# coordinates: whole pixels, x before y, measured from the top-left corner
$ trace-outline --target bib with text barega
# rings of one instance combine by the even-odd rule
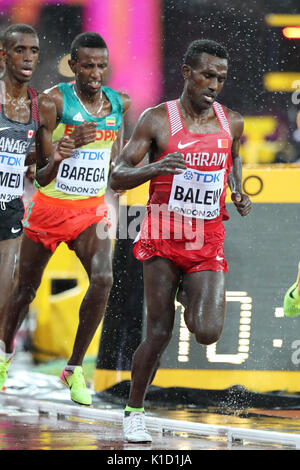
[[[75,149],[72,154],[73,157],[63,160],[60,164],[58,173],[56,179],[56,184],[55,189],[62,191],[67,194],[77,195],[96,196],[101,189],[106,187],[108,178],[110,163],[110,149]]]

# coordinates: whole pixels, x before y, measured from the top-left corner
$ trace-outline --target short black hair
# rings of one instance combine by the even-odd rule
[[[207,39],[202,39],[200,40],[196,40],[191,43],[190,44],[187,49],[183,59],[183,63],[190,66],[194,66],[197,60],[202,53],[206,53],[224,59],[228,59],[228,53],[225,47],[219,43],[215,41]]]
[[[36,35],[38,38],[38,35],[35,29],[29,25],[25,24],[11,24],[4,32],[2,36],[1,34],[1,39],[3,43],[3,47],[6,47],[8,39],[12,36],[11,35],[15,33],[28,34]]]
[[[85,48],[83,47],[91,48],[108,49],[106,43],[102,37],[97,33],[93,32],[86,32],[80,34],[75,37],[71,45],[71,59],[76,60],[77,60],[78,56],[78,51],[80,47]]]

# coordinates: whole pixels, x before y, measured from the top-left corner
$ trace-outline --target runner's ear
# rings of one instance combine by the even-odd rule
[[[68,62],[69,66],[74,74],[75,74],[76,68],[76,60],[72,59],[69,59]]]
[[[192,68],[188,65],[184,64],[181,69],[182,73],[184,79],[186,79],[190,77],[191,69]]]

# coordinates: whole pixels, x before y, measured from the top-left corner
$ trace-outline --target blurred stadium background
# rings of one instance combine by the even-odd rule
[[[197,38],[210,38],[221,42],[227,46],[230,52],[230,74],[222,96],[222,103],[240,112],[246,117],[245,136],[242,151],[244,163],[293,162],[300,158],[299,142],[300,138],[295,125],[297,106],[292,101],[292,96],[300,76],[300,30],[295,30],[294,37],[288,39],[285,26],[300,26],[300,9],[298,0],[288,0],[284,2],[277,0],[251,0],[242,6],[238,0],[109,0],[66,0],[62,1],[26,0],[1,0],[0,27],[1,31],[11,23],[27,23],[33,25],[39,33],[41,42],[40,66],[32,82],[40,91],[60,81],[70,80],[70,71],[66,60],[73,37],[83,31],[95,31],[102,35],[107,42],[110,52],[111,72],[108,81],[112,87],[128,92],[133,98],[130,124],[134,123],[137,116],[142,110],[163,100],[177,97],[181,90],[180,68],[182,57],[188,43]],[[300,101],[296,92],[294,101]]]

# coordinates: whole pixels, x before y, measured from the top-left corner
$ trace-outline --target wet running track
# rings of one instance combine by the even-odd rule
[[[122,410],[105,403],[97,403],[91,407],[80,406],[72,403],[68,398],[68,390],[58,390],[61,384],[57,383],[57,389],[53,394],[53,400],[27,396],[25,388],[19,391],[7,389],[0,395],[0,450],[88,450],[123,451],[168,451],[179,452],[183,455],[189,455],[189,451],[204,450],[277,450],[296,449],[300,447],[300,412],[296,410],[277,411],[271,410],[249,410],[226,415],[216,413],[212,410],[175,410],[157,409],[147,414],[148,426],[153,436],[153,442],[149,444],[135,444],[124,442],[121,428]],[[30,374],[31,386],[35,380],[42,381],[40,374]],[[54,384],[57,377],[50,377]]]
[[[19,370],[14,370],[10,375],[6,383],[6,390],[0,393],[0,450],[19,451],[47,450],[82,451],[106,451],[96,455],[102,462],[109,464],[127,465],[125,458],[142,455],[143,461],[129,461],[131,468],[144,468],[149,465],[185,466],[195,462],[188,461],[195,459],[196,451],[287,450],[300,450],[300,410],[249,409],[225,414],[213,409],[181,408],[168,409],[156,407],[147,412],[146,423],[154,439],[151,444],[137,444],[125,442],[122,433],[122,423],[123,409],[119,406],[102,401],[94,394],[92,407],[87,407],[74,404],[69,397],[69,392],[60,382],[56,376]]]

